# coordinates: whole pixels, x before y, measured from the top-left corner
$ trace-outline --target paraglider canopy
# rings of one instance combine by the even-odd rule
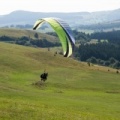
[[[37,20],[34,25],[33,28],[33,30],[36,30],[37,29],[45,22],[49,23],[53,29],[54,29],[58,36],[61,42],[63,50],[63,53],[64,57],[68,57],[72,55],[72,52],[75,44],[75,40],[73,36],[72,37],[72,32],[68,24],[64,21],[59,18],[43,18],[38,20]]]

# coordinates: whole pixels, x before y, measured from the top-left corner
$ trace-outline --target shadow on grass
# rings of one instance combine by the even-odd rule
[[[32,85],[42,89],[44,89],[48,86],[47,85],[44,81],[38,81],[34,83],[32,83]]]

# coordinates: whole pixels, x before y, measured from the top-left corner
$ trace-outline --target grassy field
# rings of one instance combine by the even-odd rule
[[[70,58],[65,58],[61,55],[54,56],[54,53],[45,49],[40,49],[21,46],[1,42],[0,45],[0,120],[120,120],[120,74],[116,74],[116,70],[110,68],[94,65],[89,67],[86,63],[79,62]],[[49,74],[48,79],[45,83],[41,83],[39,76],[44,70],[45,68]]]

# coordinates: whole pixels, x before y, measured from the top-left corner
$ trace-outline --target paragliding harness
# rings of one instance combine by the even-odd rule
[[[44,81],[44,83],[47,79],[48,75],[49,74],[44,71],[45,72],[40,75],[41,81]]]

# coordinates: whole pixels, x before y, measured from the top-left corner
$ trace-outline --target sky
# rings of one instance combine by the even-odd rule
[[[101,11],[112,10],[120,8],[120,0],[0,0],[0,15],[3,15],[8,14],[12,12],[17,10],[21,10],[37,12],[90,12]]]

